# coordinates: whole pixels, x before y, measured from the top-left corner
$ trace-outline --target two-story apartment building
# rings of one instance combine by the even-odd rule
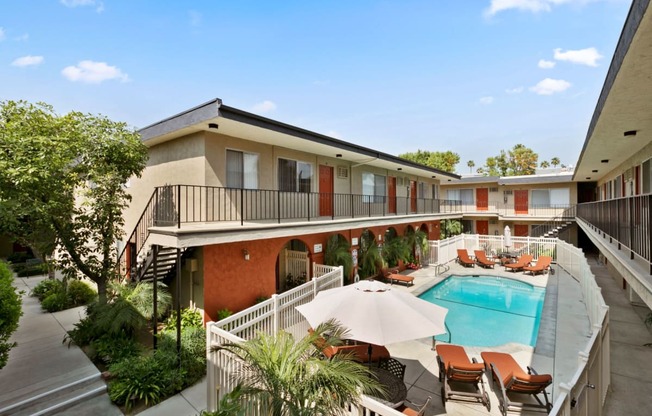
[[[448,199],[461,200],[462,221],[464,232],[485,235],[502,235],[505,226],[509,226],[513,236],[526,236],[536,234],[537,227],[556,218],[561,219],[569,242],[576,242],[576,236],[572,222],[574,218],[572,208],[578,203],[577,184],[572,181],[573,172],[559,170],[558,172],[523,176],[464,176],[459,181],[442,183],[442,195]]]
[[[157,274],[174,273],[174,265],[179,263],[180,297],[183,304],[196,306],[204,310],[206,318],[215,320],[220,309],[240,310],[254,304],[257,299],[286,289],[289,279],[310,280],[312,263],[323,264],[327,238],[338,233],[351,244],[355,264],[364,232],[381,244],[388,230],[403,236],[409,229],[425,231],[429,239],[439,239],[440,220],[460,217],[459,210],[440,199],[440,184],[458,180],[459,176],[401,159],[394,156],[262,117],[224,105],[221,100],[216,99],[142,129],[140,133],[149,150],[149,162],[141,177],[132,179],[128,185],[133,201],[125,213],[127,240],[121,257],[123,273],[153,273],[152,244],[166,249],[157,255]]]
[[[652,72],[652,12],[649,7],[649,0],[635,0],[632,4],[593,115],[579,160],[575,169],[574,180],[593,189],[593,202],[578,204],[577,223],[599,250],[607,263],[622,280],[622,286],[629,290],[631,301],[643,301],[652,309],[652,169],[652,84],[649,79]]]

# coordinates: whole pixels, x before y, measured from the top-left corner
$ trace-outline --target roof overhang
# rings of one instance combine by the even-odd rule
[[[233,137],[266,144],[294,149],[317,155],[345,160],[357,165],[367,165],[394,171],[400,170],[403,174],[434,178],[443,181],[457,181],[461,176],[402,159],[398,157],[303,129],[256,115],[231,107],[223,105],[219,98],[208,102],[146,127],[139,131],[143,143],[149,147],[184,136],[202,131],[214,132]]]
[[[585,142],[573,177],[575,181],[597,181],[638,152],[652,141],[652,12],[648,11],[649,0],[637,0],[632,4],[617,46],[590,124]],[[636,131],[636,135],[624,135],[631,131]]]

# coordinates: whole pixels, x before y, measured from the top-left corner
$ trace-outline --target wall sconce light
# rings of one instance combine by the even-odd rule
[[[244,259],[245,261],[249,261],[250,259],[250,255],[247,249],[243,249],[243,253]]]
[[[342,156],[342,154],[336,154],[336,158],[341,158]]]

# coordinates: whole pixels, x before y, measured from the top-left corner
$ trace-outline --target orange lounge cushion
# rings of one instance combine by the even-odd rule
[[[441,358],[446,370],[451,365],[456,369],[467,371],[474,371],[481,370],[485,367],[483,363],[474,363],[470,360],[463,347],[455,345],[440,344],[436,346],[436,352]]]
[[[410,276],[398,274],[393,274],[393,273],[388,276],[389,279],[394,280],[405,282],[413,282],[414,278],[413,276]]]
[[[484,364],[482,363],[461,363],[456,361],[452,361],[448,363],[447,362],[446,366],[452,366],[454,369],[464,371],[483,371],[484,369]]]
[[[538,384],[543,383],[549,383],[552,381],[552,377],[548,374],[536,375],[531,375],[524,371],[521,367],[510,354],[495,352],[482,352],[481,355],[487,367],[490,368],[491,363],[497,369],[502,377],[503,384],[507,386],[512,379],[513,378],[526,383],[534,383]]]
[[[331,346],[326,348],[322,351],[326,357],[330,358],[335,355],[344,354],[349,355],[351,359],[361,362],[369,362],[369,356],[368,352],[369,348],[369,344],[358,344],[356,345],[351,345]],[[384,346],[372,345],[371,361],[375,362],[381,359],[386,359],[390,358],[389,352]]]

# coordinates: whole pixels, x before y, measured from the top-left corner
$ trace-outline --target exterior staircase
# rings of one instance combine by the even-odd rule
[[[576,206],[572,206],[565,210],[561,215],[550,220],[532,229],[530,235],[534,237],[553,238],[560,238],[561,233],[569,228],[575,222]]]

